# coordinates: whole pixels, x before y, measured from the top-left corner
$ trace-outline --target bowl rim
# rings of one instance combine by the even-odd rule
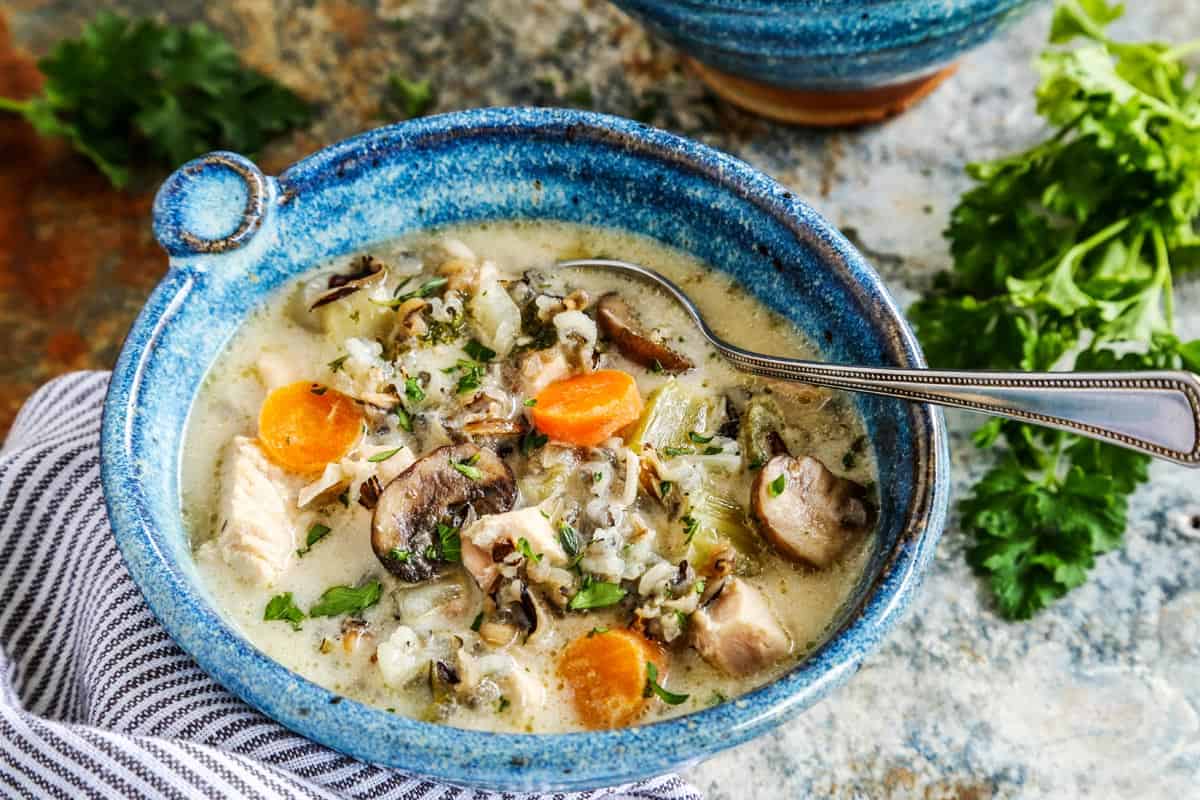
[[[897,541],[856,609],[838,631],[793,669],[766,685],[724,703],[667,720],[609,731],[539,734],[492,733],[421,722],[342,698],[276,663],[233,630],[181,576],[156,539],[154,521],[138,479],[131,432],[138,419],[138,394],[147,356],[192,280],[186,270],[173,264],[136,319],[122,347],[105,400],[101,438],[101,475],[111,528],[128,569],[152,611],[174,640],[223,686],[289,729],[360,759],[421,774],[423,766],[438,764],[435,778],[461,785],[506,789],[580,789],[611,785],[666,772],[752,738],[799,714],[849,678],[901,616],[933,556],[946,518],[949,462],[945,427],[940,411],[924,404],[911,404],[914,456],[913,496]],[[663,160],[695,172],[767,213],[820,253],[821,260],[872,313],[871,326],[884,326],[891,356],[905,366],[925,366],[916,338],[876,272],[846,238],[783,185],[739,159],[688,139],[628,119],[579,110],[534,108],[486,108],[427,117],[369,131],[324,148],[283,171],[276,179],[283,195],[317,181],[341,180],[347,169],[371,169],[368,157],[393,148],[409,149],[499,130],[509,135],[582,137]],[[287,693],[264,693],[256,674],[291,684]],[[469,757],[445,762],[449,742]],[[577,757],[568,771],[559,760],[568,751]],[[337,713],[313,713],[331,704],[337,704]],[[211,646],[217,638],[227,646]]]

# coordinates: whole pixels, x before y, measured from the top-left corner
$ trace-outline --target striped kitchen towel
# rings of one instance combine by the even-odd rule
[[[22,409],[0,452],[0,797],[62,798],[223,797],[250,798],[500,798],[498,794],[460,789],[358,761],[302,738],[255,711],[218,685],[175,645],[151,614],[125,568],[107,524],[99,476],[99,426],[107,372],[65,375],[39,390]],[[675,775],[623,787],[554,797],[595,797],[698,800],[700,794]]]

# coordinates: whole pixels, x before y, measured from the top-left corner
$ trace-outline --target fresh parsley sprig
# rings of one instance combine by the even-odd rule
[[[1200,44],[1122,43],[1109,38],[1105,29],[1124,9],[1101,0],[1060,0],[1055,7],[1048,48],[1039,58],[1038,111],[1055,129],[1049,139],[1020,154],[967,167],[976,183],[953,210],[947,235],[954,260],[953,271],[940,277],[934,291],[909,311],[932,364],[944,367],[1030,370],[1186,368],[1200,372],[1200,341],[1181,343],[1174,333],[1172,282],[1200,264],[1200,238],[1194,226],[1200,214],[1200,80],[1180,59]],[[961,504],[962,527],[973,541],[967,559],[988,580],[1001,614],[1012,619],[1025,619],[1084,582],[1098,555],[1121,545],[1130,494],[1147,479],[1148,458],[1067,434],[994,419],[974,435],[980,448],[1003,444],[1004,454]]]
[[[253,155],[274,136],[304,123],[312,116],[310,108],[299,96],[267,77],[240,64],[236,51],[223,36],[198,23],[183,27],[162,24],[148,19],[132,20],[111,12],[100,12],[77,39],[63,39],[38,65],[46,80],[41,95],[24,101],[0,97],[0,110],[22,115],[42,136],[61,136],[96,165],[117,188],[128,183],[131,168],[141,160],[174,166],[209,151],[225,148]]]

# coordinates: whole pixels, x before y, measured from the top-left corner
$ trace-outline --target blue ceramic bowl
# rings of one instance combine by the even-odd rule
[[[1036,0],[611,0],[659,36],[677,46],[685,54],[722,73],[786,89],[831,92],[853,91],[908,82],[938,71],[975,46],[982,44]]]
[[[403,718],[339,697],[282,667],[255,649],[223,619],[195,568],[180,512],[179,465],[185,422],[205,373],[248,314],[304,270],[320,262],[425,227],[493,219],[539,218],[615,227],[648,235],[694,254],[738,278],[750,292],[803,328],[830,360],[909,366],[923,364],[917,343],[876,274],[839,232],[783,187],[740,161],[690,141],[626,120],[574,110],[488,109],[432,117],[375,130],[319,151],[276,177],[264,176],[251,162],[231,153],[212,154],[187,164],[165,181],[154,206],[154,232],[170,255],[170,269],[135,322],[118,360],[104,409],[102,473],[111,523],[130,572],[155,613],[179,644],[222,684],[281,723],[321,743],[369,761],[468,785],[507,789],[596,787],[656,774],[750,739],[805,709],[848,678],[902,613],[935,549],[945,516],[947,457],[942,417],[926,406],[859,397],[881,470],[882,504],[877,551],[829,641],[784,677],[732,702],[673,720],[625,730],[559,735],[494,734],[459,730]]]

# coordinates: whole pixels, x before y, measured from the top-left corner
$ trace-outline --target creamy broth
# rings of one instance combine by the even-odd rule
[[[854,404],[837,392],[765,382],[729,368],[702,340],[681,309],[666,296],[607,272],[550,270],[558,259],[606,255],[646,264],[680,283],[720,335],[749,349],[786,356],[813,356],[816,350],[787,322],[698,261],[645,238],[595,228],[543,223],[490,223],[427,232],[369,250],[386,271],[368,276],[364,288],[309,310],[330,289],[329,276],[361,272],[361,254],[324,265],[292,283],[246,321],[207,375],[189,418],[182,465],[183,509],[197,561],[212,600],[243,635],[272,659],[336,693],[408,716],[463,727],[503,731],[558,732],[599,726],[578,710],[574,687],[559,667],[570,643],[634,627],[663,654],[659,685],[688,699],[673,705],[654,697],[618,724],[639,724],[692,711],[735,697],[786,672],[822,640],[859,578],[873,543],[869,522],[834,545],[828,564],[788,555],[764,530],[749,503],[755,478],[785,456],[768,452],[754,464],[746,427],[766,408],[783,416],[777,431],[791,456],[815,458],[836,476],[843,504],[870,515],[875,471]],[[536,505],[560,541],[565,522],[583,554],[565,565],[514,546],[490,549],[489,584],[442,551],[427,558],[398,547],[381,556],[372,539],[371,491],[362,504],[363,484],[376,477],[384,493],[413,460],[465,439],[498,454],[514,475],[516,511]],[[528,404],[541,372],[530,378],[522,358],[558,347],[566,354],[566,378],[604,369],[631,375],[648,417],[671,396],[705,407],[702,430],[673,447],[655,443],[644,422],[625,427],[597,446],[570,446],[527,430],[539,408]],[[259,438],[259,413],[269,392],[304,380],[325,400],[345,394],[364,417],[365,431],[344,457],[323,471],[286,469]],[[732,604],[734,583],[763,597],[787,644],[748,674],[730,674],[720,655],[696,650],[717,607]],[[656,340],[695,366],[678,374],[633,362],[594,322],[598,297],[616,291]],[[359,588],[378,582],[378,598],[363,610],[309,617],[331,586]],[[485,292],[503,291],[524,314],[508,356],[488,310]],[[472,552],[487,522],[464,505],[444,526]],[[625,591],[618,604],[573,610],[574,595],[599,582]],[[471,339],[501,351],[474,376],[461,366]],[[450,281],[430,288],[418,312],[379,304],[442,279]],[[266,608],[287,592],[303,619],[264,619]],[[738,505],[727,517],[705,516],[701,499],[716,493]],[[438,577],[411,583],[390,558],[403,558],[403,569],[431,565]],[[494,416],[525,431],[490,433]],[[407,421],[385,408],[396,395]],[[532,619],[517,585],[537,603]],[[530,340],[555,332],[557,344]]]

